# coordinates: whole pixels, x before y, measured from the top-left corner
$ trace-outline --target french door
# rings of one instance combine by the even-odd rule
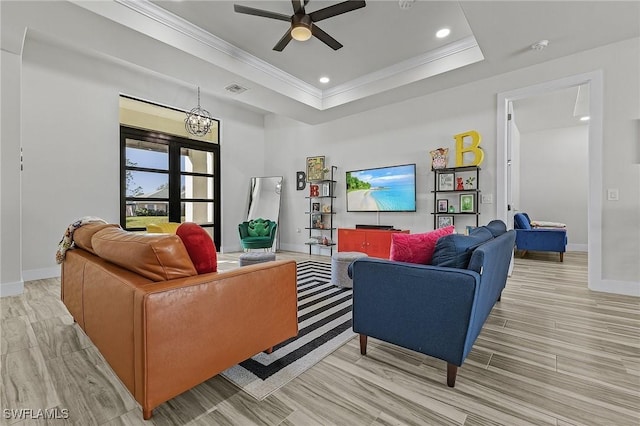
[[[221,241],[220,218],[220,153],[218,144],[193,140],[173,135],[129,127],[120,126],[121,150],[121,204],[120,223],[123,228],[132,231],[144,231],[148,223],[183,222],[195,222],[208,231],[219,249]]]

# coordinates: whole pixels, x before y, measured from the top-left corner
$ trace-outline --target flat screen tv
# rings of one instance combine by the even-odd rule
[[[350,171],[346,172],[346,190],[347,198],[346,203],[348,212],[416,212],[416,164],[410,164],[393,166]]]

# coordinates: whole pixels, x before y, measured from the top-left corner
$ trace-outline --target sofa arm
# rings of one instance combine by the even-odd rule
[[[473,271],[467,270],[406,263],[372,258],[357,259],[352,265],[353,285],[353,328],[355,332],[376,338],[441,359],[459,366],[464,361],[465,343],[475,299],[480,283],[480,275]]]
[[[242,267],[230,271],[213,273],[148,285],[137,289],[135,297],[134,334],[136,357],[136,382],[135,397],[145,408],[150,409],[232,366],[297,334],[298,329],[297,312],[296,265],[294,261],[275,261]]]

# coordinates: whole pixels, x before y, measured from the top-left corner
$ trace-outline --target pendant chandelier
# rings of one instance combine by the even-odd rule
[[[187,132],[193,135],[202,137],[203,136],[210,132],[213,120],[209,112],[200,106],[200,89],[198,86],[198,103],[197,107],[188,112],[185,121],[185,128]]]

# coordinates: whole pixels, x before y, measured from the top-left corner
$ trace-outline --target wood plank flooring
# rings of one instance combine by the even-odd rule
[[[37,280],[26,283],[24,295],[0,299],[1,409],[49,409],[68,410],[68,419],[21,419],[0,412],[0,424],[25,425],[244,425],[640,425],[640,298],[590,292],[586,283],[587,261],[584,253],[567,253],[562,264],[555,254],[529,253],[526,258],[516,258],[513,275],[466,361],[459,371],[455,389],[446,387],[446,362],[369,338],[368,356],[360,356],[357,337],[260,403],[218,376],[158,407],[150,421],[142,421],[140,408],[59,301],[60,279]],[[219,255],[220,270],[236,268],[239,253]],[[313,259],[327,262],[330,258],[291,253],[277,253],[278,258]]]

